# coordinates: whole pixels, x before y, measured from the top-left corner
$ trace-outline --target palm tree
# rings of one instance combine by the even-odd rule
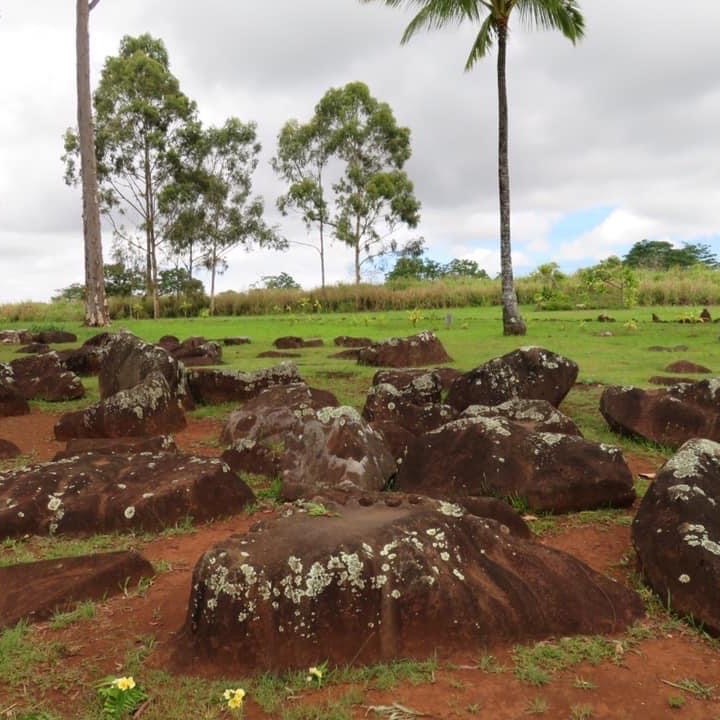
[[[470,70],[476,62],[487,55],[497,40],[498,132],[498,178],[500,217],[500,240],[503,318],[504,335],[524,335],[527,329],[519,311],[514,285],[511,254],[509,173],[508,154],[508,119],[506,73],[506,53],[509,21],[512,12],[516,7],[522,21],[544,29],[558,29],[574,43],[583,36],[584,22],[577,0],[380,0],[389,6],[395,7],[403,5],[419,7],[419,11],[406,28],[401,41],[403,45],[422,29],[436,29],[452,23],[467,21],[481,25],[465,65],[465,70]],[[360,0],[367,3],[375,0]]]

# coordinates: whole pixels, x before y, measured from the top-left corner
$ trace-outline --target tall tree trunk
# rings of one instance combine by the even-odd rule
[[[325,266],[324,243],[324,224],[321,219],[319,227],[320,252],[321,274],[321,288],[324,292],[325,288]]]
[[[148,293],[151,297],[153,308],[153,319],[158,319],[160,315],[159,308],[157,273],[157,263],[153,190],[150,160],[149,141],[145,136],[144,145],[145,214],[146,238],[146,284]]]
[[[511,251],[509,163],[508,154],[508,112],[506,78],[507,25],[501,21],[498,26],[498,48],[497,71],[498,97],[498,177],[500,216],[500,247],[502,290],[503,331],[505,335],[526,335],[526,326],[520,315],[514,284]]]
[[[215,242],[213,241],[211,261],[211,282],[210,305],[209,312],[212,317],[215,312],[215,282],[217,261],[216,248]]]
[[[76,0],[76,61],[77,83],[77,110],[81,163],[81,171],[83,206],[83,222],[86,296],[84,324],[94,327],[107,326],[110,322],[106,301],[104,283],[101,227],[98,200],[97,172],[90,86],[89,31],[89,11],[100,0],[93,0],[88,6],[88,0]]]

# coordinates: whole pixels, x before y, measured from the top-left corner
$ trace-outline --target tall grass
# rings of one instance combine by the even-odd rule
[[[336,285],[314,290],[273,289],[223,292],[216,297],[216,315],[226,317],[263,315],[368,312],[407,310],[439,310],[462,307],[486,307],[499,305],[501,300],[500,280],[465,278],[445,278],[433,281],[404,280],[386,284]],[[720,306],[720,271],[698,266],[684,269],[679,268],[663,272],[637,271],[638,282],[637,305],[642,306]],[[604,293],[590,292],[576,273],[561,280],[549,294],[541,279],[531,276],[517,278],[516,288],[520,304],[547,310],[596,309],[610,309],[621,306],[620,295],[610,290]],[[0,322],[44,322],[81,321],[83,317],[82,303],[78,301],[60,301],[49,303],[26,302],[0,305]],[[136,297],[113,297],[108,300],[110,315],[113,320],[150,318],[153,312],[150,300]],[[161,297],[161,317],[194,317],[207,315],[208,298],[194,299],[191,303],[173,296]]]

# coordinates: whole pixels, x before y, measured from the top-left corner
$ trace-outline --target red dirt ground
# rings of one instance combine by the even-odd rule
[[[648,626],[655,628],[655,637],[635,644],[622,656],[620,664],[607,662],[596,666],[582,665],[556,674],[548,685],[537,689],[516,679],[510,670],[495,675],[476,668],[477,656],[442,658],[433,681],[419,686],[404,685],[389,691],[368,690],[364,705],[353,709],[353,718],[376,717],[366,706],[399,703],[438,720],[481,717],[491,720],[506,720],[529,717],[528,703],[541,696],[549,705],[542,717],[650,720],[675,717],[685,720],[720,720],[720,648],[685,626],[658,633],[658,620],[648,620]],[[66,650],[65,664],[81,669],[94,666],[94,676],[86,678],[88,687],[98,678],[97,672],[115,675],[123,669],[119,663],[140,637],[154,635],[155,647],[146,662],[151,666],[162,666],[165,649],[184,620],[193,565],[205,549],[232,533],[244,532],[259,516],[231,518],[196,528],[193,532],[137,543],[137,548],[153,561],[163,560],[171,569],[158,575],[144,595],[119,596],[98,604],[94,621],[77,623],[62,630],[51,630],[46,622],[36,627],[39,642],[61,641]],[[540,541],[578,556],[594,568],[624,582],[629,582],[626,567],[632,558],[629,527],[615,524],[564,527]],[[35,461],[46,461],[63,446],[53,439],[54,416],[35,410],[28,417],[0,418],[0,437],[13,441]],[[179,446],[187,452],[217,456],[220,422],[215,419],[190,419],[188,428],[175,436]],[[713,699],[703,700],[666,684],[688,678],[715,686]],[[53,693],[53,704],[69,718],[79,693],[88,691],[77,687]],[[12,707],[18,699],[0,680],[0,718],[12,717]],[[345,689],[333,687],[304,692],[299,702],[318,702]],[[269,717],[249,697],[246,706],[246,720],[263,720]],[[656,471],[645,459],[628,458],[634,473]],[[507,667],[511,665],[509,648],[492,648],[493,654]],[[680,709],[669,708],[668,697],[682,695],[686,701]],[[574,686],[577,677],[594,683],[594,689],[581,689]],[[591,715],[581,715],[580,707],[591,708]]]

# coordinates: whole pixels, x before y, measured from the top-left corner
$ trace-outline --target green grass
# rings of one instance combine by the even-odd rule
[[[96,613],[96,603],[93,601],[85,601],[77,604],[73,610],[62,612],[56,612],[49,621],[49,626],[54,630],[59,630],[67,627],[73,624],[94,618]]]

